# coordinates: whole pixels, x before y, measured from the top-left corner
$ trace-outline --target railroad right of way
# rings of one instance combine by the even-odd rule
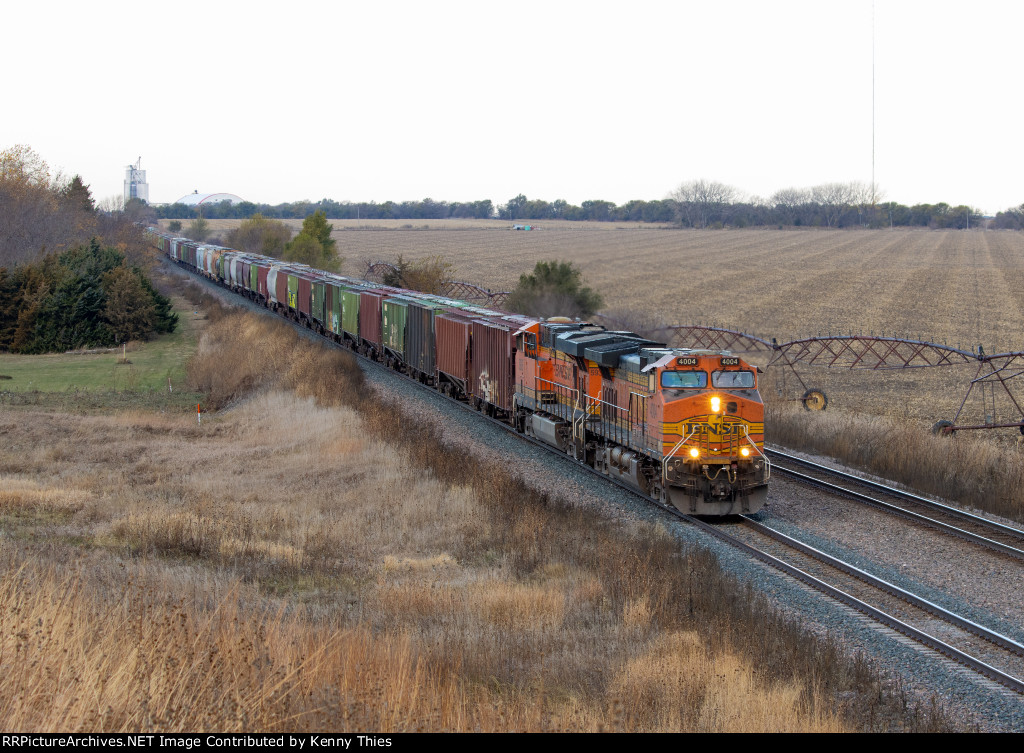
[[[958,665],[895,638],[890,629],[880,629],[849,607],[826,597],[788,576],[784,576],[692,525],[666,526],[679,541],[698,545],[714,551],[723,565],[733,575],[814,630],[831,635],[852,653],[861,652],[903,679],[904,684],[921,700],[942,699],[948,711],[985,730],[1024,731],[1024,703],[1001,687],[971,679]],[[488,422],[481,415],[471,412],[381,366],[359,359],[371,387],[390,399],[398,398],[412,418],[433,423],[446,441],[465,449],[468,458],[512,460],[524,478],[544,492],[596,510],[616,521],[644,520],[665,523],[663,511],[607,483],[566,458],[528,444],[520,437]],[[270,316],[271,312],[221,290],[218,286],[171,267],[185,277],[216,293],[222,301]],[[296,331],[313,341],[327,343],[324,339],[296,325]],[[783,499],[769,499],[769,505],[785,503]]]

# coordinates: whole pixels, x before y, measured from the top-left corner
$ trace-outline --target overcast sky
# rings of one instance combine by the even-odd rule
[[[254,202],[277,203],[299,199],[505,201],[516,195],[569,202],[663,198],[682,182],[702,177],[731,184],[747,195],[767,197],[780,188],[872,179],[872,1],[858,0],[547,2],[260,2],[169,3],[37,0],[5,4],[0,62],[5,78],[0,148],[27,143],[53,167],[82,175],[98,200],[122,193],[125,167],[141,156],[153,203],[173,201],[192,191],[234,193]],[[965,203],[991,213],[1024,203],[1020,89],[1024,3],[1013,1],[876,0],[874,8],[875,88],[875,178],[886,198],[904,203]]]

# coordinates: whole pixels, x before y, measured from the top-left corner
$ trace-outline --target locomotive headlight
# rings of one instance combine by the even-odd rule
[[[697,448],[691,448],[689,452],[690,456],[695,459],[699,457],[700,453],[699,449]]]
[[[711,405],[712,411],[716,413],[719,412],[721,405],[721,398],[717,396],[713,396],[711,399]]]
[[[740,449],[740,455],[744,458],[745,458],[749,457],[750,453],[750,452],[749,448],[745,447],[744,447]]]

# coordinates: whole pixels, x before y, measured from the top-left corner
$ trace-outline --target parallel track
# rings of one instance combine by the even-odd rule
[[[919,495],[856,476],[773,449],[765,449],[772,462],[772,470],[806,484],[827,490],[845,497],[926,526],[996,552],[1024,561],[1024,531],[926,498]],[[855,491],[854,485],[888,497],[889,502]],[[927,515],[912,511],[913,507],[926,511]],[[824,479],[834,479],[842,482],[842,486]],[[793,470],[793,466],[805,469],[808,473]]]
[[[836,598],[909,637],[928,646],[948,657],[1019,693],[1024,693],[1024,681],[1017,678],[1024,675],[1024,645],[1010,638],[959,615],[842,560],[810,546],[746,516],[742,516],[741,535],[737,537],[749,543],[766,542],[757,546],[763,551],[775,554],[792,565],[799,566],[803,573],[826,583],[828,593]],[[933,634],[938,628],[943,635],[943,640],[913,626],[927,622]]]
[[[449,399],[446,403],[471,412],[525,441],[565,458],[578,468],[585,469],[600,478],[772,567],[814,588],[834,600],[863,613],[871,619],[894,630],[1016,693],[1024,695],[1024,681],[963,650],[955,647],[829,583],[797,566],[726,531],[725,526],[713,525],[654,500],[628,485],[608,477],[537,439],[518,433],[507,423],[480,413],[467,404]],[[987,646],[994,647],[1010,658],[1011,663],[1024,656],[1024,645],[959,616],[826,554],[764,526],[753,519],[742,516],[742,527],[766,537],[807,558],[868,583],[878,592],[896,596],[911,607],[932,616],[938,616],[955,630],[984,639]],[[298,332],[347,351],[373,367],[432,392],[436,392],[420,382],[350,350],[290,319],[283,319],[293,325]],[[197,278],[217,289],[234,292],[192,272]],[[269,310],[248,299],[238,297],[257,310],[271,314]],[[1018,664],[1014,670],[1024,676],[1024,664]]]

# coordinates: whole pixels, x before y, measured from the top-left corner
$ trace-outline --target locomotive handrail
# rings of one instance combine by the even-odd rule
[[[577,395],[576,401],[573,407],[573,433],[574,445],[577,440],[585,440],[584,425],[587,415],[586,398],[583,398],[583,406],[582,411],[579,407],[580,401],[583,394],[582,390],[576,389]],[[578,420],[579,425],[577,429],[577,412],[581,413]]]
[[[771,464],[770,460],[761,448],[750,438],[749,429],[749,425],[745,424],[740,424],[743,428],[745,438],[754,448],[757,453],[761,456],[765,463],[765,482],[770,481]]]
[[[678,451],[697,431],[697,427],[695,425],[688,435],[680,440],[663,459],[661,471],[662,479],[662,489],[667,488],[667,479],[668,463],[675,455]]]

